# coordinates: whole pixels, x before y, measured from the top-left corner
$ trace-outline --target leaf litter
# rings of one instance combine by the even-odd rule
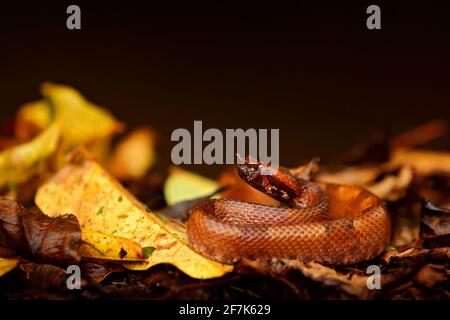
[[[232,266],[218,263],[201,256],[190,248],[186,238],[184,223],[193,205],[211,197],[231,198],[271,205],[279,203],[243,183],[233,170],[225,169],[217,179],[212,179],[178,168],[173,168],[168,174],[155,168],[157,156],[156,141],[157,133],[150,127],[139,128],[122,137],[117,144],[111,144],[115,135],[125,129],[109,112],[90,102],[73,88],[47,83],[40,88],[44,99],[23,105],[17,113],[13,137],[1,137],[0,164],[1,179],[0,218],[0,298],[69,299],[129,298],[134,299],[230,299],[253,298],[293,299],[448,299],[450,286],[448,281],[450,248],[450,152],[423,149],[419,146],[447,135],[447,121],[439,120],[429,122],[395,136],[378,132],[336,157],[332,163],[318,165],[318,159],[291,170],[295,175],[318,181],[361,185],[385,200],[392,218],[393,230],[391,243],[380,256],[358,265],[342,266],[323,265],[312,261],[306,263],[293,260],[241,261]],[[65,266],[78,264],[82,271],[82,290],[67,291]],[[367,285],[371,278],[367,271],[369,265],[378,265],[381,271],[381,289],[370,290]],[[129,160],[133,154],[140,154],[137,163]]]

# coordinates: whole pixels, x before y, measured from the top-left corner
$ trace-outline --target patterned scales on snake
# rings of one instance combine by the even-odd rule
[[[202,202],[193,208],[187,223],[188,240],[192,247],[201,254],[214,260],[226,263],[233,263],[243,258],[267,260],[272,258],[285,259],[298,259],[304,261],[314,261],[326,264],[346,265],[366,261],[375,257],[383,251],[390,241],[391,228],[389,216],[381,200],[370,192],[361,187],[314,182],[293,175],[289,170],[282,168],[276,170],[266,164],[258,163],[252,164],[247,160],[245,164],[238,165],[239,176],[250,185],[282,203],[282,208],[228,199],[213,199]],[[271,175],[262,175],[262,170],[273,170]]]

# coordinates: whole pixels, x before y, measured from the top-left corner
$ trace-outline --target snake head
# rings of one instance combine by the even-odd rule
[[[259,162],[254,159],[248,157],[240,160],[246,160],[237,165],[237,172],[241,179],[254,188],[279,201],[283,202],[289,206],[293,206],[292,201],[301,194],[302,187],[294,176],[286,169],[282,167],[275,169],[268,164]],[[267,172],[273,173],[268,175]]]
[[[242,164],[238,164],[237,169],[237,171],[241,179],[248,183],[252,185],[257,185],[262,183],[261,167],[261,163],[251,163],[246,160],[246,162]]]
[[[256,182],[264,180],[262,176],[275,176],[278,172],[278,167],[273,166],[269,163],[261,162],[250,156],[243,158],[238,154],[236,154],[238,161],[238,166],[237,170],[240,176],[244,181],[249,182]]]
[[[255,159],[247,157],[243,163],[237,165],[237,172],[241,179],[254,188],[267,194],[273,196],[271,191],[273,191],[272,184],[275,177],[268,176],[263,173],[271,169],[271,165],[267,164],[257,161]]]

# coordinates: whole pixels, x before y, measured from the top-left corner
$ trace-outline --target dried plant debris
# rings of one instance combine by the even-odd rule
[[[56,265],[66,265],[79,263],[81,258],[79,254],[79,250],[81,243],[81,229],[75,216],[70,215],[53,218],[49,217],[41,212],[37,209],[31,210],[27,210],[15,202],[5,198],[0,198],[0,232],[1,246],[10,248],[25,256],[30,257],[39,262],[45,262],[52,263]]]
[[[159,133],[149,127],[142,127],[125,134],[114,144],[113,136],[125,128],[106,110],[89,101],[73,88],[46,82],[40,89],[44,99],[21,106],[15,118],[0,135],[0,298],[19,299],[398,299],[449,299],[450,223],[450,151],[418,149],[431,141],[444,136],[448,130],[446,121],[436,120],[395,135],[380,131],[336,157],[334,162],[318,164],[318,158],[290,171],[300,179],[362,186],[383,199],[391,217],[392,231],[391,243],[380,256],[360,264],[343,266],[325,265],[310,261],[268,259],[263,261],[243,259],[232,265],[222,264],[204,257],[193,250],[187,240],[185,222],[193,205],[211,197],[229,198],[276,206],[280,203],[244,183],[233,169],[225,168],[217,179],[211,179],[178,167],[172,167],[168,172],[155,165],[158,158],[156,142]],[[80,290],[67,290],[71,275],[78,267],[81,275],[76,283]]]
[[[80,267],[84,276],[89,279],[97,283],[99,283],[105,279],[110,275],[117,272],[122,272],[126,270],[122,265],[118,264],[108,263],[103,262],[83,261]]]
[[[450,234],[450,209],[442,208],[438,207],[429,201],[425,200],[424,199],[422,207],[422,222],[426,227],[427,231],[425,231],[426,234],[439,235],[443,235]]]
[[[343,184],[349,184],[358,185],[364,187],[382,199],[388,201],[393,202],[405,196],[413,180],[414,170],[409,166],[401,166],[388,164],[385,164],[369,166],[351,167],[335,172],[327,171],[323,171],[318,175],[317,180],[330,183]]]

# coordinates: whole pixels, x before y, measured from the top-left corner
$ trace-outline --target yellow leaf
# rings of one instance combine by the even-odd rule
[[[82,235],[82,244],[80,248],[80,254],[84,257],[96,259],[120,261],[145,261],[143,249],[138,243],[132,240],[114,235],[104,234],[96,232],[90,232],[86,230],[83,230]]]
[[[69,86],[59,85],[51,83],[44,83],[41,88],[41,92],[45,99],[39,101],[26,104],[21,107],[17,115],[17,121],[16,134],[19,139],[25,140],[29,139],[42,130],[44,130],[54,120],[59,123],[61,127],[62,145],[57,157],[57,164],[62,163],[62,154],[71,149],[79,145],[85,145],[98,159],[104,159],[109,149],[110,139],[113,134],[122,131],[124,126],[120,123],[107,111],[86,100],[79,92]]]
[[[62,129],[62,133],[64,140],[68,143],[75,143],[80,144],[90,142],[94,140],[109,137],[122,129],[122,124],[118,123],[110,113],[88,101],[76,90],[68,86],[54,84],[52,83],[44,83],[41,87],[41,93],[48,101],[51,107],[55,108],[55,119],[61,123]]]
[[[68,164],[38,190],[35,200],[38,207],[49,216],[57,216],[63,213],[72,213],[76,215],[83,230],[118,236],[133,240],[140,244],[148,257],[144,263],[131,263],[125,264],[128,268],[140,270],[147,269],[154,265],[162,263],[172,264],[193,278],[205,279],[219,277],[232,270],[233,266],[221,264],[201,256],[190,248],[187,243],[185,229],[183,225],[174,226],[163,221],[155,215],[146,211],[142,204],[129,193],[98,164],[94,161],[87,159]]]
[[[19,183],[23,182],[38,172],[42,161],[46,159],[53,154],[57,147],[60,135],[60,130],[58,125],[54,123],[29,142],[5,150],[0,153],[0,186],[10,183]]]
[[[12,270],[16,267],[18,263],[18,259],[12,258],[0,258],[0,277],[4,275]]]
[[[52,120],[52,111],[47,101],[43,100],[39,100],[39,101],[28,103],[22,106],[19,110],[16,117],[15,134],[21,141],[26,141],[34,137],[38,133],[45,129],[51,124]]]
[[[191,172],[175,167],[171,167],[170,174],[164,185],[164,194],[167,205],[172,205],[179,202],[199,198],[211,194],[219,188],[219,184],[215,181]]]

